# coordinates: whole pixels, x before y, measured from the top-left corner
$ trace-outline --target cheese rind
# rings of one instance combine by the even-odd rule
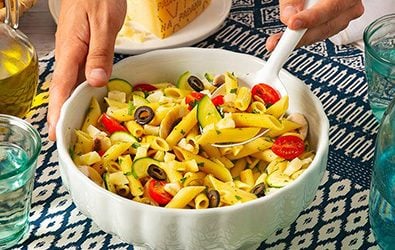
[[[141,24],[148,31],[152,33],[159,38],[163,39],[171,35],[184,27],[191,22],[205,10],[210,3],[210,0],[128,0],[128,15],[132,21]]]

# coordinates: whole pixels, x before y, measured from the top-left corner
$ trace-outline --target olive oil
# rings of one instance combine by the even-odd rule
[[[0,113],[23,117],[29,110],[36,92],[38,81],[38,61],[36,53],[33,46],[27,41],[25,36],[3,24],[0,24],[6,31],[4,32],[9,36],[1,37],[0,42]]]

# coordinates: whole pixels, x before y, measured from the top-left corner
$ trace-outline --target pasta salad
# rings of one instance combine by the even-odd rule
[[[111,192],[135,201],[162,207],[200,209],[228,206],[260,198],[289,184],[306,170],[314,158],[314,152],[310,149],[308,139],[308,124],[303,114],[297,113],[287,113],[288,105],[288,96],[282,96],[270,86],[263,83],[256,84],[251,88],[242,86],[234,73],[226,72],[215,76],[207,73],[199,77],[187,71],[180,76],[176,83],[165,82],[132,84],[122,79],[111,79],[107,85],[108,91],[104,99],[104,105],[100,105],[96,97],[92,99],[81,129],[75,130],[75,140],[70,151],[72,158],[79,170],[96,183]],[[225,143],[246,141],[250,139],[247,144],[225,147],[215,146]],[[223,93],[214,92],[220,85],[225,89]],[[261,137],[253,138],[263,130],[267,131]]]

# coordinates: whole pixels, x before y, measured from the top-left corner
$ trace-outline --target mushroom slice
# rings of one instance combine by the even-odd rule
[[[308,131],[308,122],[304,115],[300,113],[292,113],[286,118],[291,121],[292,121],[301,125],[301,126],[297,131],[301,136],[303,139],[304,140],[306,139]]]
[[[218,74],[220,75],[216,75],[213,80],[213,85],[217,87],[218,87],[225,83],[225,78],[224,74]]]
[[[160,124],[159,131],[159,135],[160,137],[165,139],[169,135],[172,130],[181,120],[188,112],[187,107],[183,105],[177,105],[168,112],[163,119]]]

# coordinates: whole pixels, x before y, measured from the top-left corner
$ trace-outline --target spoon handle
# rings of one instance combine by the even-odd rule
[[[281,37],[281,38],[272,53],[267,62],[268,65],[263,69],[268,69],[273,72],[260,72],[264,75],[278,75],[272,73],[274,72],[278,73],[280,71],[292,52],[295,48],[298,43],[303,36],[307,29],[296,30],[292,30],[287,28]],[[305,3],[305,9],[309,8],[315,4],[318,0],[307,0]]]

